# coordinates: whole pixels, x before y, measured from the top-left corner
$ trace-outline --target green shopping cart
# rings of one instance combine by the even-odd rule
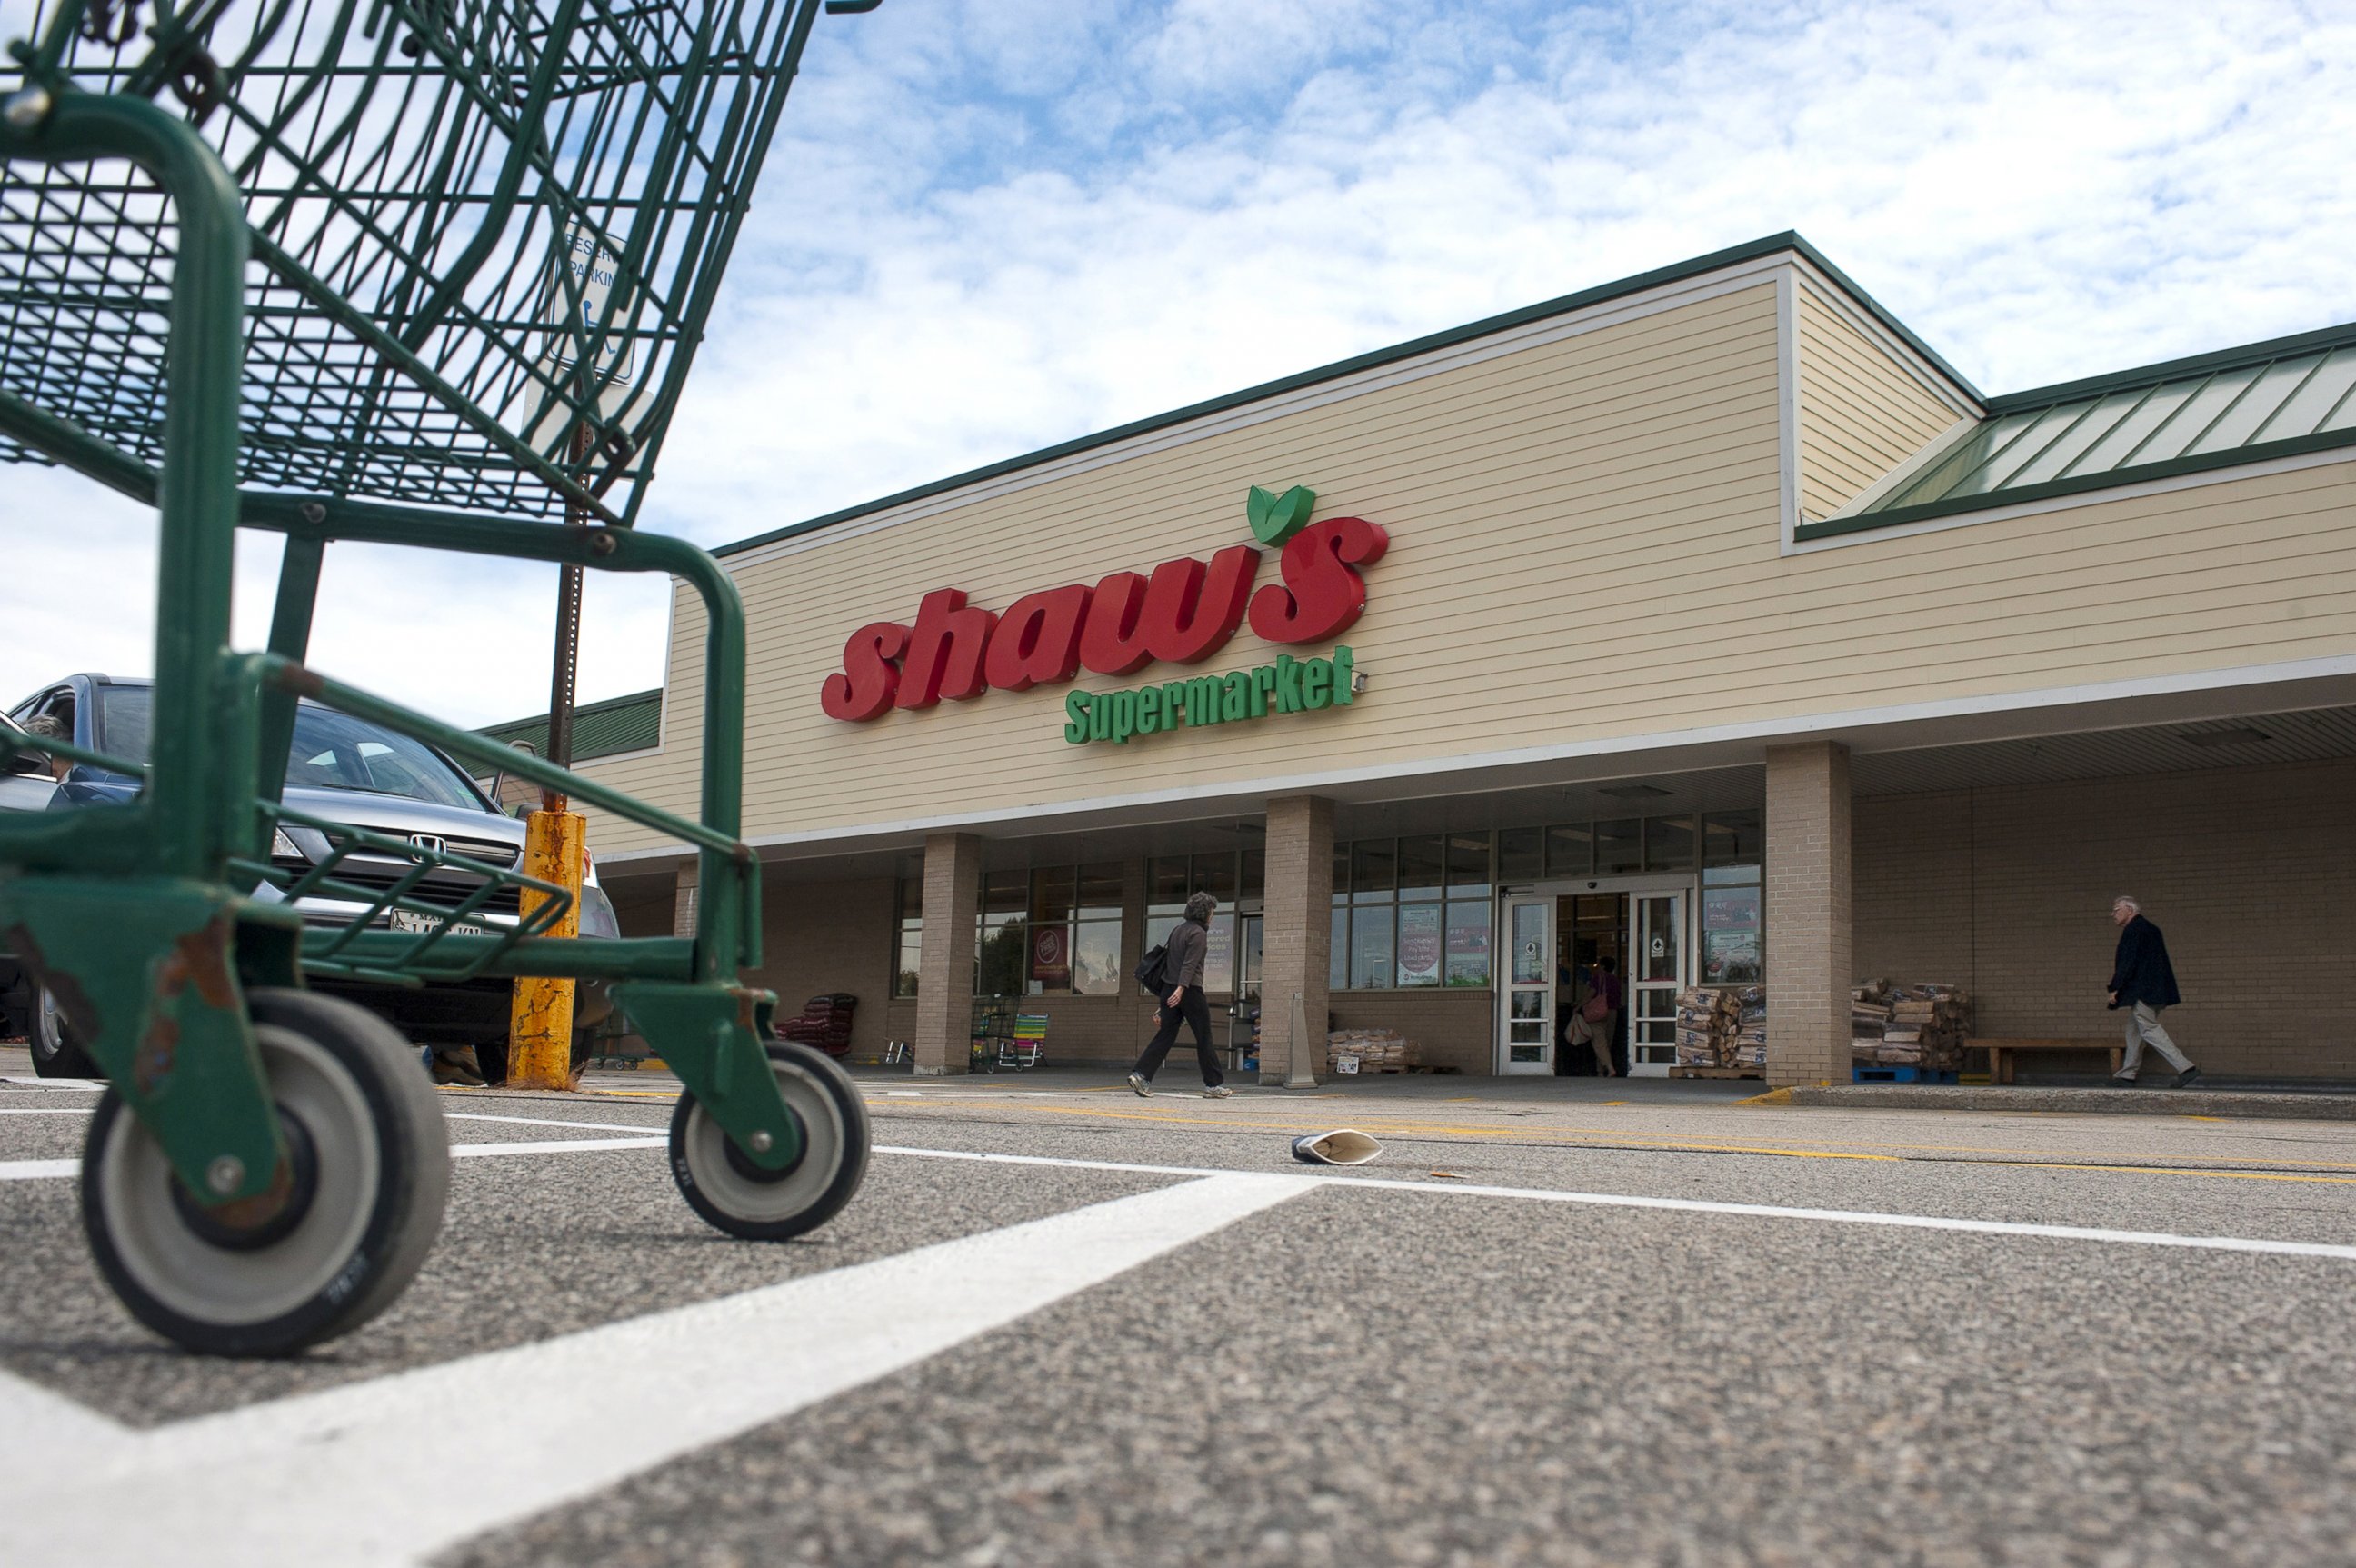
[[[110,1080],[89,1130],[80,1194],[89,1244],[108,1283],[141,1322],[195,1351],[282,1355],[353,1329],[401,1294],[439,1232],[448,1144],[415,1054],[374,1014],[304,987],[306,976],[412,985],[523,975],[598,979],[685,1084],[670,1126],[670,1169],[695,1213],[734,1236],[782,1239],[826,1222],[859,1187],[869,1138],[862,1101],[830,1059],[772,1037],[773,996],[737,979],[760,961],[758,863],[739,839],[745,630],[733,583],[702,550],[632,529],[803,48],[820,12],[867,12],[866,0],[43,0],[0,91],[0,460],[61,464],[157,508],[160,553],[151,746],[138,762],[40,737],[11,743],[128,783],[116,798],[0,818],[0,940],[44,988]],[[337,540],[395,544],[682,578],[708,613],[700,811],[692,822],[304,667],[325,546]],[[511,865],[303,815],[281,799],[298,702],[325,703],[692,845],[702,876],[692,936],[584,942],[549,936],[573,895]],[[267,650],[229,648],[233,542],[240,526],[285,536]],[[271,848],[292,827],[327,854],[291,866]],[[455,908],[425,883],[477,888]]]

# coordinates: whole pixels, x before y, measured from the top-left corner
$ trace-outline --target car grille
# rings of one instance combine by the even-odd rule
[[[406,898],[434,908],[454,908],[471,897],[485,879],[452,870],[432,873],[409,890]],[[362,862],[348,858],[330,874],[335,881],[377,891],[391,889],[409,875],[409,869],[383,862]],[[477,908],[479,913],[513,916],[519,911],[519,892],[513,885],[498,887]],[[496,846],[508,852],[509,859],[513,859],[510,846]]]

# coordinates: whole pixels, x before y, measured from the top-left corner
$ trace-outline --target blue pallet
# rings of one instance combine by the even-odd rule
[[[1956,1069],[1932,1069],[1909,1066],[1853,1066],[1853,1082],[1873,1082],[1955,1084],[1959,1080]]]

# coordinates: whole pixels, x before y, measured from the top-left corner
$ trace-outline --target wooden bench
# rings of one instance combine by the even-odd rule
[[[1966,1037],[1962,1043],[1964,1049],[1981,1049],[1987,1052],[1991,1084],[2005,1084],[2014,1082],[2014,1056],[2019,1051],[2061,1050],[2107,1050],[2111,1071],[2115,1076],[2122,1068],[2125,1044],[2116,1036],[2104,1037]]]

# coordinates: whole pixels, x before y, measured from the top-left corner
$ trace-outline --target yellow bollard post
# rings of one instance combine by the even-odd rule
[[[516,1089],[564,1090],[571,1086],[571,1052],[575,982],[570,979],[521,977],[514,981],[507,1084]],[[570,939],[578,933],[578,899],[584,875],[584,817],[570,811],[562,797],[549,796],[546,809],[532,812],[527,820],[528,834],[522,868],[526,875],[565,886],[573,894],[573,906],[545,935]],[[527,887],[521,894],[521,913],[529,918],[549,897]]]

